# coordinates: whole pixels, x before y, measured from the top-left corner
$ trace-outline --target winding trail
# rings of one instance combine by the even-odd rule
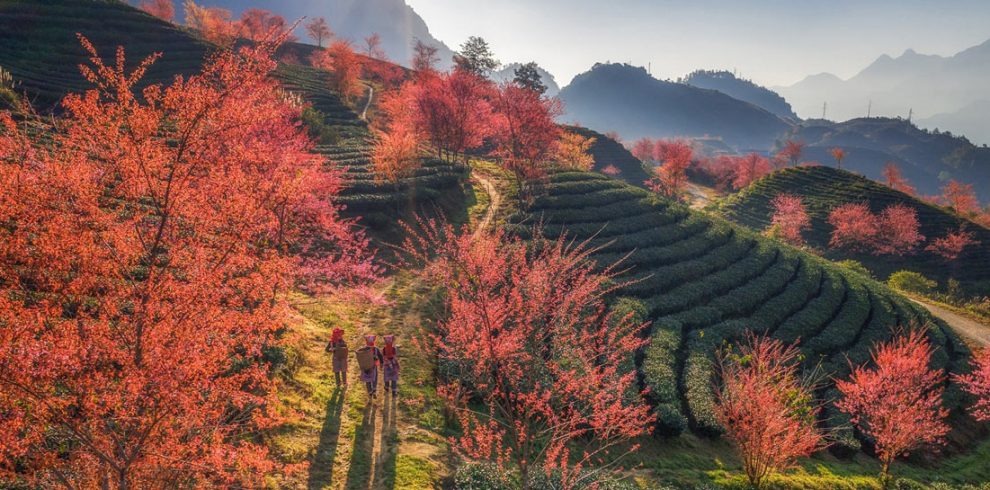
[[[501,205],[502,197],[494,184],[488,177],[476,172],[472,172],[472,176],[484,189],[489,196],[489,204],[487,210],[475,229],[473,237],[477,237],[482,232],[490,226],[498,209]]]
[[[372,86],[368,86],[368,94],[367,101],[360,115],[360,120],[367,120],[366,116],[369,109],[374,99],[374,89]]]
[[[930,313],[946,322],[952,329],[965,339],[977,344],[982,347],[990,347],[990,325],[986,325],[975,320],[956,313],[946,308],[933,304],[917,300],[912,298],[911,300],[927,309]]]

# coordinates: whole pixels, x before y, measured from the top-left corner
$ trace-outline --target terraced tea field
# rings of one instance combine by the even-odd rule
[[[154,52],[164,53],[143,78],[143,84],[168,83],[176,76],[196,73],[213,47],[186,30],[165,22],[118,1],[102,0],[34,2],[16,0],[3,3],[0,14],[0,66],[11,73],[40,112],[50,110],[67,94],[92,88],[75,67],[86,62],[86,55],[74,33],[80,32],[90,39],[105,59],[111,59],[118,45],[125,46],[128,64],[132,66]],[[288,90],[297,94],[314,109],[323,133],[315,150],[332,162],[346,168],[349,182],[339,201],[345,208],[345,215],[362,217],[361,224],[379,231],[395,227],[396,216],[429,209],[443,197],[452,202],[463,201],[462,185],[468,175],[466,166],[426,158],[415,174],[396,183],[376,181],[370,163],[370,136],[366,123],[329,88],[328,72],[304,66],[281,64],[275,74]]]
[[[193,36],[187,31],[131,7],[122,2],[110,0],[53,0],[42,2],[22,0],[5,0],[0,7],[0,66],[10,72],[38,110],[46,111],[55,107],[65,94],[91,88],[76,67],[88,56],[79,43],[76,32],[86,36],[105,59],[112,59],[117,46],[125,46],[129,68],[153,53],[162,51],[162,56],[148,71],[141,85],[168,82],[177,74],[188,75],[199,71],[204,57],[213,48],[210,44]]]
[[[300,95],[310,105],[333,134],[332,141],[321,141],[314,149],[329,160],[346,168],[349,182],[338,201],[346,206],[345,214],[362,217],[362,223],[378,229],[394,226],[397,215],[421,211],[443,199],[459,201],[458,196],[463,197],[462,185],[467,177],[468,167],[432,158],[424,158],[421,167],[410,176],[393,183],[378,181],[371,165],[371,138],[366,121],[360,119],[356,112],[342,102],[339,97],[328,89],[328,72],[305,66],[284,64],[279,67],[277,75],[287,89]]]
[[[894,203],[901,203],[916,209],[920,225],[920,231],[929,241],[964,226],[981,245],[968,247],[957,261],[949,264],[939,257],[925,251],[904,258],[882,257],[828,250],[825,255],[830,258],[851,258],[861,261],[881,279],[898,270],[905,269],[917,271],[944,284],[948,278],[954,277],[977,294],[990,295],[990,230],[956,215],[945,209],[932,205],[853,173],[823,166],[786,169],[769,175],[717,205],[717,211],[728,219],[756,230],[763,230],[769,225],[771,210],[770,201],[778,194],[786,192],[800,196],[812,221],[812,228],[803,234],[810,245],[826,250],[832,229],[827,220],[830,211],[841,204],[867,202],[875,213]]]
[[[651,177],[644,168],[640,160],[634,156],[619,142],[605,135],[590,129],[577,126],[567,126],[563,128],[587,138],[591,137],[597,139],[591,147],[590,152],[595,159],[594,170],[598,172],[611,165],[618,169],[619,173],[614,177],[638,187],[644,187],[644,182]]]
[[[547,195],[538,199],[528,211],[514,216],[514,223],[540,221],[545,222],[545,233],[550,239],[563,233],[601,248],[594,256],[603,266],[627,257],[623,264],[630,269],[623,278],[636,282],[623,289],[621,303],[652,322],[652,341],[640,362],[641,376],[657,410],[660,434],[674,435],[688,428],[699,434],[714,435],[722,432],[712,415],[715,349],[739,339],[746,331],[764,332],[788,341],[799,340],[808,369],[820,363],[826,372],[840,377],[848,372],[847,356],[854,364],[867,361],[872,342],[888,338],[895,326],[911,324],[930,324],[930,339],[939,347],[935,364],[956,371],[964,365],[970,353],[957,337],[924,310],[872,280],[833,265],[817,257],[776,243],[746,229],[655,197],[646,191],[595,173],[557,173],[551,177]],[[515,225],[516,232],[526,234],[525,226]],[[831,407],[825,415],[829,419],[836,415]],[[857,446],[851,437],[846,437],[849,446]]]

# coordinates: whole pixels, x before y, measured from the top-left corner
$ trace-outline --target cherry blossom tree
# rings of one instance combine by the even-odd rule
[[[873,349],[872,364],[855,367],[849,380],[836,380],[836,385],[842,397],[836,404],[840,410],[850,415],[853,425],[875,443],[875,452],[881,463],[881,481],[886,487],[890,478],[890,466],[895,459],[925,446],[940,446],[950,427],[944,422],[949,412],[941,406],[945,376],[942,371],[929,368],[933,351],[923,330],[918,329],[898,336],[890,341],[881,343]]]
[[[775,162],[779,162],[793,167],[798,165],[805,148],[805,143],[800,141],[792,140],[787,140],[784,144],[783,148],[778,152],[775,158]]]
[[[322,17],[316,17],[307,22],[304,26],[308,36],[318,42],[318,47],[322,48],[323,40],[332,38],[333,34],[326,19]]]
[[[248,8],[241,14],[241,18],[237,24],[238,30],[240,36],[253,41],[258,42],[284,37],[286,41],[295,41],[295,36],[288,32],[289,27],[285,19],[281,16],[264,9],[254,8]]]
[[[494,96],[492,123],[494,130],[493,140],[495,145],[494,155],[498,157],[502,165],[514,174],[518,183],[524,187],[525,181],[543,176],[547,165],[554,156],[562,133],[554,120],[563,113],[558,99],[545,97],[539,93],[524,87],[514,82],[505,82],[491,91]]]
[[[97,88],[63,99],[64,115],[54,119],[55,129],[42,135],[20,128],[8,114],[0,119],[0,319],[0,468],[17,468],[18,475],[39,488],[172,488],[184,486],[260,487],[275,464],[255,435],[281,420],[267,352],[281,345],[277,334],[286,321],[284,293],[291,287],[319,288],[374,275],[367,242],[351,222],[340,218],[335,200],[343,184],[341,172],[310,153],[311,143],[298,123],[301,113],[272,78],[274,45],[220,51],[206,62],[202,74],[176,80],[169,86],[152,85],[138,94],[133,89],[157,55],[128,72],[122,48],[113,63],[105,65],[89,42],[81,39],[91,58],[82,73]]]
[[[715,417],[739,452],[747,478],[754,488],[762,488],[766,478],[771,474],[793,466],[798,458],[806,457],[827,447],[822,433],[816,426],[816,418],[822,409],[814,400],[814,385],[799,376],[800,350],[794,345],[786,345],[775,339],[750,335],[741,345],[737,352],[723,351],[719,356],[717,362],[721,383],[714,409]]]
[[[958,213],[964,216],[972,216],[977,214],[981,211],[978,199],[976,197],[972,184],[964,184],[954,180],[950,180],[943,188],[942,202],[946,205],[952,208]]]
[[[773,209],[770,227],[767,231],[770,236],[774,236],[794,245],[799,246],[805,243],[801,233],[810,227],[811,223],[800,196],[783,193],[778,195],[770,202]]]
[[[621,174],[621,170],[613,164],[609,164],[602,169],[601,172],[606,175],[613,177],[617,177]]]
[[[961,229],[959,230],[947,233],[944,237],[936,238],[927,246],[925,250],[933,253],[949,261],[953,261],[957,259],[967,247],[978,244],[973,234]]]
[[[590,137],[585,137],[574,132],[564,131],[560,136],[557,147],[556,158],[563,168],[582,171],[589,171],[594,167],[595,161],[594,156],[590,153],[592,147],[596,142],[598,138]],[[611,167],[617,171],[614,166]]]
[[[836,161],[838,170],[842,168],[842,161],[846,158],[846,154],[845,150],[840,147],[834,147],[829,150],[831,155]]]
[[[649,432],[656,419],[638,391],[635,370],[629,362],[646,341],[640,335],[644,327],[632,321],[630,316],[611,313],[605,304],[605,297],[615,291],[613,267],[601,271],[589,257],[594,250],[563,238],[550,241],[541,239],[537,229],[533,244],[510,238],[500,231],[458,235],[450,225],[426,223],[423,231],[405,245],[411,255],[446,292],[446,316],[430,340],[439,358],[452,372],[441,380],[438,392],[457,415],[463,433],[451,440],[451,447],[467,458],[491,460],[501,466],[519,470],[522,489],[530,488],[530,475],[537,471],[560,472],[565,489],[589,483],[583,470],[620,445]],[[571,445],[574,441],[587,437],[593,438],[595,444]],[[634,443],[623,451],[634,451]]]
[[[365,54],[369,57],[378,60],[386,60],[387,58],[386,54],[382,46],[381,36],[378,33],[374,33],[364,39],[365,43]]]
[[[414,55],[411,64],[413,69],[420,73],[428,73],[436,71],[439,60],[437,47],[423,43],[422,41],[417,39],[413,46]]]
[[[745,156],[732,158],[731,159],[732,188],[736,189],[742,189],[771,172],[772,168],[771,162],[766,158],[754,153]]]
[[[238,35],[238,27],[232,19],[232,14],[228,9],[201,7],[192,0],[184,0],[185,23],[189,28],[199,31],[202,36],[212,42],[223,45],[230,45]]]
[[[972,363],[972,368],[970,373],[965,375],[956,375],[955,380],[961,384],[964,390],[975,398],[975,402],[971,409],[971,413],[977,420],[985,422],[990,421],[990,349],[985,349],[973,356]]]
[[[887,162],[883,170],[883,175],[887,186],[891,188],[905,193],[911,195],[916,195],[916,191],[903,176],[898,166],[893,162]]]
[[[654,153],[655,143],[650,138],[643,138],[634,142],[630,151],[636,158],[645,163],[650,161],[653,157]]]
[[[150,14],[168,22],[172,22],[174,20],[175,12],[174,0],[146,0],[141,3],[139,7],[142,10]]]
[[[654,169],[655,176],[646,183],[654,192],[659,193],[669,198],[680,199],[687,181],[686,171],[691,164],[693,156],[693,150],[688,142],[677,140],[659,140],[655,143],[653,158],[662,164]]]
[[[828,218],[828,222],[833,228],[829,246],[835,248],[846,248],[856,251],[866,251],[871,249],[879,232],[879,222],[866,203],[850,203],[839,206],[831,211]]]
[[[880,255],[904,255],[912,253],[925,238],[919,231],[920,224],[917,217],[917,213],[915,209],[900,203],[896,203],[885,208],[878,218],[878,226],[873,246],[873,253]]]
[[[345,40],[335,40],[327,49],[314,51],[310,60],[313,66],[330,71],[331,75],[330,80],[331,89],[339,94],[346,103],[352,103],[358,97],[362,95],[364,88],[360,78],[363,64],[361,59],[354,51],[350,43]]]

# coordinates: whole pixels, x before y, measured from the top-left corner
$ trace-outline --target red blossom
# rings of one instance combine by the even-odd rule
[[[445,309],[448,313],[432,340],[439,357],[452,371],[437,390],[458,416],[463,433],[450,444],[466,457],[490,460],[519,470],[526,489],[532,471],[561,471],[566,489],[584,483],[581,469],[605,456],[612,447],[649,432],[655,418],[637,390],[636,373],[631,360],[646,341],[639,335],[645,326],[632,321],[631,316],[611,313],[604,303],[605,296],[615,291],[613,268],[600,272],[588,256],[595,251],[582,244],[574,246],[568,239],[541,240],[537,229],[535,242],[529,243],[510,238],[500,231],[458,235],[450,225],[420,223],[426,231],[406,243],[406,248],[447,293]],[[570,454],[572,441],[593,436],[596,444],[583,446],[579,454]]]
[[[851,416],[852,423],[864,434],[875,441],[875,451],[882,464],[881,480],[886,482],[889,476],[889,467],[895,458],[905,456],[921,447],[942,445],[949,428],[945,422],[948,412],[942,405],[945,376],[942,371],[929,369],[933,349],[922,329],[900,335],[888,342],[881,343],[874,348],[871,365],[855,367],[849,380],[837,380],[836,385],[842,397],[837,403],[838,408]]]
[[[916,195],[916,191],[903,176],[900,170],[894,162],[887,162],[883,170],[883,175],[887,186],[891,188],[905,193],[911,195]]]
[[[852,203],[842,205],[836,208],[829,214],[828,221],[833,228],[829,245],[836,248],[849,248],[856,251],[865,251],[870,249],[877,236],[879,224],[877,217],[872,213],[866,203]]]
[[[798,458],[808,456],[826,447],[822,433],[816,426],[816,419],[821,409],[814,401],[814,388],[799,376],[800,350],[794,345],[784,345],[780,340],[750,335],[737,352],[722,352],[718,359],[721,387],[718,393],[714,412],[716,419],[726,430],[726,435],[735,445],[740,455],[747,478],[755,488],[761,488],[762,483],[770,474],[793,466]]]
[[[687,170],[691,164],[693,156],[693,150],[688,142],[677,140],[659,140],[655,143],[653,159],[661,164],[654,169],[655,176],[646,183],[652,190],[670,198],[679,199],[687,182]]]
[[[955,380],[960,383],[965,391],[975,397],[975,402],[971,409],[971,413],[977,420],[985,422],[990,422],[990,349],[985,349],[973,357],[972,361],[972,369],[970,374],[955,376]]]
[[[978,244],[972,233],[961,230],[951,232],[940,238],[934,239],[925,250],[940,256],[949,261],[956,260],[961,254],[966,247]]]
[[[260,487],[275,464],[255,434],[279,422],[278,403],[265,351],[279,345],[278,334],[285,322],[284,292],[298,283],[340,282],[373,272],[365,238],[337,214],[336,197],[342,186],[341,172],[309,152],[312,145],[298,124],[300,113],[269,74],[275,68],[270,45],[219,52],[206,62],[202,74],[132,92],[154,57],[127,73],[123,48],[112,65],[104,65],[89,42],[81,40],[92,58],[82,73],[98,88],[64,98],[65,113],[43,137],[21,130],[5,115],[0,133],[0,287],[0,468],[14,467],[37,487],[106,488],[173,488],[193,482],[207,487]]]
[[[978,199],[976,197],[972,184],[964,184],[951,179],[943,188],[943,194],[940,202],[954,209],[957,213],[968,217],[978,214],[981,210]]]
[[[889,206],[883,210],[878,219],[878,230],[874,245],[874,254],[885,255],[895,255],[899,256],[913,253],[919,244],[926,238],[919,233],[919,223],[916,210],[903,204],[898,203]]]
[[[771,226],[769,232],[774,236],[794,245],[798,246],[805,243],[802,234],[803,230],[810,228],[811,222],[800,197],[789,194],[779,194],[770,202],[773,209],[771,220]]]
[[[168,22],[173,22],[175,14],[174,0],[146,0],[141,3],[139,7],[142,10],[148,13]]]
[[[774,160],[775,164],[781,165],[780,164],[793,166],[797,166],[804,151],[805,143],[803,142],[792,140],[787,140],[784,145],[784,146],[777,154]]]

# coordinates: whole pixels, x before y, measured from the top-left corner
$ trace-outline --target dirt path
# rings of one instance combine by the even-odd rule
[[[369,109],[374,99],[374,89],[371,85],[368,88],[368,96],[367,101],[360,115],[360,119],[367,120],[366,116]]]
[[[937,305],[912,299],[916,303],[920,304],[930,311],[933,315],[943,320],[954,330],[965,339],[984,347],[990,347],[990,325],[986,325]]]
[[[274,436],[270,446],[280,461],[290,465],[301,465],[299,470],[274,477],[277,488],[352,490],[435,489],[446,472],[446,442],[441,434],[443,419],[434,386],[432,361],[414,347],[413,338],[421,327],[429,291],[407,274],[399,274],[382,286],[380,292],[385,301],[370,302],[352,297],[297,297],[292,300],[297,316],[289,337],[291,374],[280,389],[280,396],[288,409],[296,413],[294,419]],[[398,397],[384,396],[381,380],[376,398],[369,398],[352,355],[349,363],[348,384],[345,388],[336,388],[330,366],[330,357],[323,351],[333,327],[344,328],[346,341],[352,351],[364,344],[363,335],[371,333],[381,335],[391,333],[396,335],[402,364]]]
[[[478,223],[474,232],[475,236],[490,226],[502,202],[502,197],[494,183],[487,177],[474,171],[471,176],[482,186],[489,197],[489,203],[484,215]]]
[[[713,189],[689,182],[686,187],[691,202],[690,206],[692,209],[699,210],[704,208],[710,204],[718,194]]]

